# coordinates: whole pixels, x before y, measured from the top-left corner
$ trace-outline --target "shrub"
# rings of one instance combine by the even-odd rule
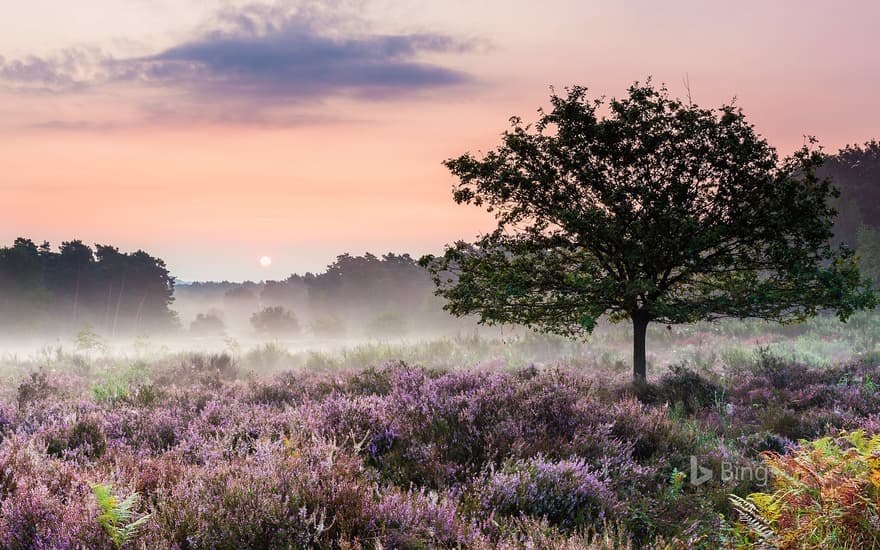
[[[105,434],[101,426],[97,421],[90,419],[84,419],[78,421],[69,429],[50,437],[47,442],[47,453],[60,458],[71,457],[75,458],[82,457],[88,459],[100,458],[105,453],[107,445]]]
[[[50,384],[47,373],[40,369],[39,371],[31,372],[26,380],[19,385],[17,393],[17,401],[19,409],[21,409],[30,403],[45,399],[57,392],[55,387]]]
[[[157,406],[166,396],[166,392],[161,388],[155,384],[151,383],[139,384],[132,388],[130,388],[126,398],[126,401],[135,406],[144,407],[148,408]]]
[[[23,405],[16,409],[16,387],[6,391],[7,403],[0,405],[0,548],[113,548],[112,536],[95,521],[102,514],[87,481],[104,478],[143,496],[136,511],[153,514],[128,547],[161,548],[315,547],[320,548],[524,548],[647,548],[711,550],[737,543],[758,545],[758,535],[745,525],[721,520],[735,514],[728,495],[779,490],[787,483],[807,486],[793,502],[804,509],[768,526],[776,538],[810,514],[837,514],[854,524],[863,512],[871,526],[873,508],[851,508],[859,498],[877,498],[871,476],[880,455],[870,437],[880,433],[880,369],[866,359],[825,369],[787,365],[743,372],[720,383],[707,375],[678,368],[646,387],[642,402],[590,371],[546,365],[507,369],[507,365],[529,365],[505,345],[485,340],[449,339],[439,345],[397,346],[374,344],[354,353],[318,355],[330,372],[249,373],[243,381],[232,355],[179,354],[156,360],[156,365],[120,368],[118,360],[95,359],[95,373],[56,369],[51,377],[26,378]],[[691,456],[717,474],[730,464],[752,472],[765,455],[789,461],[793,437],[811,437],[861,426],[867,435],[832,439],[823,448],[839,447],[838,467],[827,458],[797,458],[824,481],[818,485],[793,464],[774,489],[767,490],[753,476],[711,480],[696,487],[687,482]],[[90,390],[106,373],[121,377],[129,391],[125,399],[94,401]],[[305,354],[291,355],[275,343],[262,347],[248,367],[261,360],[304,364]],[[807,529],[828,533],[819,543],[833,549],[833,535],[846,545],[851,531],[832,533],[833,523],[816,520]],[[376,365],[391,355],[427,361],[433,368],[415,367],[396,361],[361,370],[354,365]],[[495,355],[507,358],[469,369],[453,367]],[[709,406],[722,386],[725,406]],[[767,372],[784,373],[785,384],[775,384]],[[738,506],[761,508],[758,497]],[[62,365],[70,358],[60,355],[47,359]],[[838,508],[824,501],[845,498]]]
[[[388,490],[384,492],[370,510],[370,516],[374,518],[371,527],[372,531],[379,533],[384,544],[390,548],[443,548],[468,547],[469,531],[459,518],[455,503],[433,492]]]
[[[272,381],[266,382],[253,382],[250,387],[251,391],[250,402],[281,406],[286,405],[291,405],[301,401],[305,396],[307,391],[302,381],[300,376],[292,372],[285,372],[275,377]]]
[[[575,458],[558,461],[549,461],[539,456],[526,460],[507,461],[500,470],[490,472],[474,489],[484,511],[511,516],[525,514],[539,519],[546,518],[551,524],[567,529],[586,528],[592,531],[600,531],[605,521],[615,517],[621,504],[609,487],[609,480],[594,470],[582,459]]]
[[[701,376],[684,365],[674,365],[670,367],[670,371],[662,376],[657,386],[657,399],[681,408],[684,413],[690,415],[701,409],[715,405],[723,398],[725,391],[721,386]]]
[[[350,393],[362,395],[388,395],[392,390],[392,384],[391,375],[395,366],[393,362],[380,370],[370,367],[354,374],[349,377],[346,386],[346,393]]]
[[[290,311],[281,306],[271,306],[253,314],[250,319],[250,323],[258,333],[267,334],[275,336],[294,336],[298,334],[300,330],[299,322],[294,314]]]
[[[181,548],[212,548],[223,549],[250,548],[306,548],[317,544],[325,528],[324,516],[317,510],[308,508],[301,495],[294,487],[291,473],[277,468],[264,459],[246,464],[228,464],[205,471],[193,471],[163,496],[155,516],[160,537]]]
[[[794,445],[794,441],[770,432],[763,431],[741,436],[737,441],[750,456],[758,456],[765,452],[771,452],[779,454],[783,454],[787,452],[788,448]]]

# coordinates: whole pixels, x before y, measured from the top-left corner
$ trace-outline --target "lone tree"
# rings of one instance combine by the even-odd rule
[[[632,319],[634,330],[633,355],[634,378],[646,377],[645,339],[648,323],[677,324],[724,317],[768,319],[786,323],[799,322],[823,309],[835,310],[841,320],[876,303],[869,281],[862,277],[851,249],[833,250],[829,242],[835,212],[830,202],[838,193],[828,180],[815,176],[823,157],[812,141],[784,160],[748,123],[740,109],[728,104],[714,111],[670,97],[665,87],[656,88],[649,82],[631,86],[623,99],[589,99],[586,87],[569,88],[566,96],[551,95],[552,111],[538,110],[539,122],[529,126],[515,116],[499,147],[479,158],[469,154],[443,162],[460,181],[454,188],[454,201],[484,207],[495,215],[498,227],[472,244],[461,242],[446,247],[443,257],[425,256],[419,262],[429,269],[447,310],[456,315],[478,314],[482,324],[515,323],[571,337],[589,334],[604,313],[613,321]]]
[[[253,314],[250,319],[251,324],[257,332],[269,334],[277,336],[293,336],[298,334],[300,329],[298,320],[294,314],[290,311],[281,306],[271,306]]]

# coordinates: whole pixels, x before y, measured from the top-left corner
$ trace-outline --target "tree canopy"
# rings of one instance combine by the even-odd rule
[[[176,324],[176,317],[169,307],[173,300],[174,281],[162,260],[141,251],[124,253],[109,245],[96,245],[95,250],[78,240],[63,242],[55,252],[47,242],[37,246],[31,239],[17,238],[12,246],[0,248],[0,318],[6,330],[27,329],[71,330],[89,324],[106,330],[108,334],[137,334],[170,328]]]
[[[830,246],[835,212],[831,202],[838,194],[830,181],[815,174],[825,158],[812,141],[783,160],[733,104],[710,110],[669,96],[668,91],[649,82],[632,86],[621,99],[591,99],[585,87],[571,87],[565,95],[552,94],[550,111],[539,110],[538,122],[530,126],[515,116],[499,147],[479,157],[468,153],[443,163],[459,180],[452,193],[456,202],[484,207],[495,215],[498,228],[471,243],[459,242],[447,247],[442,257],[424,256],[420,262],[431,271],[439,295],[447,299],[446,309],[455,315],[478,314],[483,323],[518,323],[540,330],[571,336],[588,334],[603,314],[614,320],[631,319],[634,325],[634,376],[645,378],[645,331],[649,321],[672,324],[727,317],[768,319],[783,322],[798,322],[824,309],[832,309],[842,318],[874,304],[873,290],[860,273],[852,250]]]

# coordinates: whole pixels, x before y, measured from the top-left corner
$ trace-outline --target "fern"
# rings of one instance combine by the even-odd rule
[[[764,515],[760,507],[755,501],[755,495],[750,495],[748,500],[740,497],[732,493],[729,498],[733,507],[737,512],[742,523],[753,533],[759,538],[760,542],[766,545],[773,544],[775,540],[775,533],[771,524],[775,519],[772,520]]]
[[[139,499],[138,493],[133,493],[121,501],[113,493],[112,486],[89,483],[102,513],[98,516],[97,521],[109,536],[117,548],[122,548],[134,537],[138,528],[149,520],[150,514],[142,516],[132,522],[133,510]]]
[[[787,454],[765,453],[762,458],[773,473],[775,491],[771,493],[755,493],[744,499],[731,494],[730,500],[740,519],[740,525],[762,544],[772,544],[781,549],[857,548],[880,549],[880,436],[869,437],[862,431],[855,431],[834,437],[825,437],[812,442],[803,441]]]

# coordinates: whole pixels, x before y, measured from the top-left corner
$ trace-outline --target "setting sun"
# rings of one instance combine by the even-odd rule
[[[265,268],[271,266],[272,262],[272,258],[268,256],[264,256],[260,257],[259,262],[260,266]]]

